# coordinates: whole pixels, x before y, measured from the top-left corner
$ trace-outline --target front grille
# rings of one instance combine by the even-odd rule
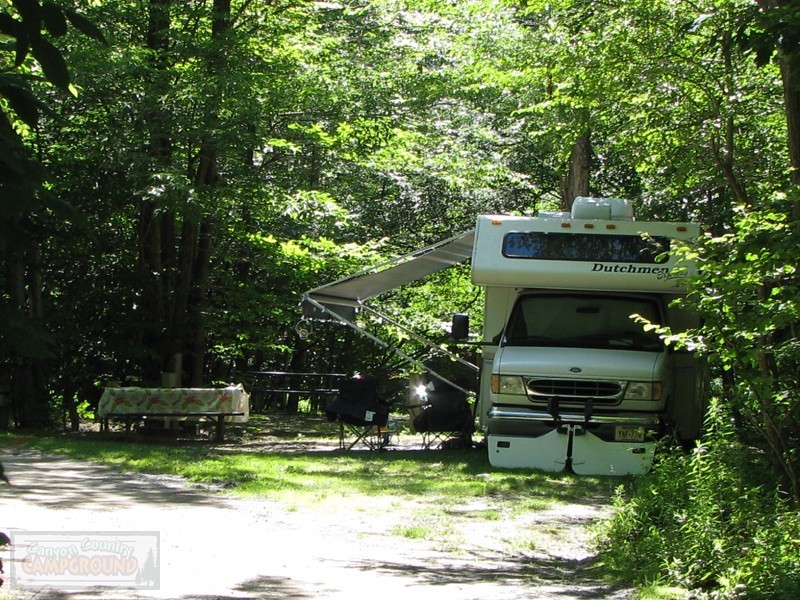
[[[582,398],[596,398],[617,399],[621,394],[623,389],[622,384],[615,382],[580,380],[546,379],[527,380],[527,389],[532,396],[549,397]]]

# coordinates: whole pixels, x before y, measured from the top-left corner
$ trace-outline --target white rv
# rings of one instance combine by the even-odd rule
[[[629,204],[623,200],[578,198],[570,213],[547,214],[534,218],[483,216],[478,218],[472,260],[472,282],[485,287],[484,342],[477,414],[486,437],[491,465],[505,467],[530,467],[557,472],[569,466],[577,474],[629,474],[646,472],[651,466],[656,439],[669,430],[685,440],[698,438],[703,419],[702,372],[693,356],[667,347],[655,332],[647,331],[639,319],[680,329],[691,324],[691,316],[669,305],[681,292],[676,275],[677,257],[669,252],[672,241],[694,238],[700,232],[694,223],[635,222]]]
[[[543,213],[536,217],[479,216],[476,229],[381,266],[307,292],[303,298],[307,316],[330,315],[353,326],[367,299],[446,267],[472,258],[472,282],[485,288],[484,321],[476,412],[479,429],[484,433],[492,466],[560,471],[569,468],[580,474],[637,474],[650,470],[657,438],[668,433],[686,441],[699,437],[704,411],[702,371],[693,355],[667,347],[657,335],[643,326],[642,320],[679,329],[695,324],[692,316],[670,305],[682,292],[677,273],[692,266],[681,265],[670,249],[674,240],[690,240],[700,233],[696,224],[635,221],[629,202],[617,199],[577,198],[570,213]],[[468,325],[462,320],[453,325],[464,332]]]

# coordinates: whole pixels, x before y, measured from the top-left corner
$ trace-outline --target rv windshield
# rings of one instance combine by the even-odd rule
[[[544,294],[531,294],[520,297],[513,311],[504,335],[504,346],[535,346],[568,347],[646,351],[661,351],[662,343],[657,334],[645,331],[643,325],[634,321],[632,315],[637,314],[654,323],[661,323],[657,302],[648,299],[614,295]]]

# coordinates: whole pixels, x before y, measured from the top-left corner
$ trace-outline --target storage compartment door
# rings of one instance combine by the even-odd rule
[[[572,460],[572,469],[576,474],[585,475],[635,475],[647,473],[652,465],[655,446],[655,442],[607,442],[589,432],[584,431],[581,435],[576,431],[573,437]]]
[[[568,436],[566,432],[560,434],[557,430],[553,430],[548,433],[539,437],[492,435],[488,435],[488,450],[490,464],[495,467],[537,469],[549,472],[559,472],[564,470],[567,462]]]

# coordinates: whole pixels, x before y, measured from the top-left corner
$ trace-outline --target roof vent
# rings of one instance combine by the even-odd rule
[[[634,220],[633,209],[629,201],[625,199],[613,198],[604,198],[576,197],[573,204],[571,214],[573,219],[623,220],[630,221]]]
[[[540,211],[535,215],[540,218],[557,219],[568,219],[572,216],[567,212]]]

